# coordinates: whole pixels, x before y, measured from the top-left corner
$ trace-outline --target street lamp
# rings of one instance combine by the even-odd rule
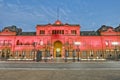
[[[79,62],[79,55],[80,49],[79,51],[79,46],[77,46],[77,50],[76,50],[78,55],[78,59],[77,59]]]
[[[77,60],[79,61],[79,51],[80,53],[79,45],[82,43],[80,42],[74,42],[74,45],[77,46],[77,49],[76,49],[78,56]]]
[[[118,46],[118,42],[112,42],[112,44],[114,47],[115,56],[115,60],[118,60],[117,50],[116,46]]]

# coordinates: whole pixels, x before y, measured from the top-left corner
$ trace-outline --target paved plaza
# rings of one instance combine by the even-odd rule
[[[118,70],[109,70],[111,71],[107,70],[0,70],[0,80],[120,80],[120,71]]]
[[[1,61],[0,64],[0,69],[6,69],[4,70],[8,69],[8,70],[12,69],[15,70],[13,69],[20,70],[18,69],[30,70],[28,69],[32,70],[30,69],[35,70],[120,70],[120,61],[91,61],[81,62],[83,61],[75,62],[43,62],[27,61]]]
[[[107,61],[97,62],[93,61],[81,62],[61,62],[57,63],[43,62],[38,62],[30,61],[32,62],[24,61],[0,61],[0,80],[120,80],[120,62],[118,61]]]

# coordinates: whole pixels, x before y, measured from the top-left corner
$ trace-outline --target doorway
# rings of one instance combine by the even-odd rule
[[[54,57],[61,57],[62,55],[62,43],[60,41],[56,41],[54,44]]]

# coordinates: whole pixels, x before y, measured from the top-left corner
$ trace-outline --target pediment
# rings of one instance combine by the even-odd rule
[[[5,29],[1,32],[13,32],[8,29]]]
[[[116,31],[111,28],[108,28],[107,31],[104,32],[114,32]]]
[[[101,32],[101,35],[117,35],[117,32],[113,29],[115,28],[109,28],[105,31]]]
[[[16,32],[12,31],[8,29],[3,29],[1,33],[0,31],[0,35],[16,35]]]

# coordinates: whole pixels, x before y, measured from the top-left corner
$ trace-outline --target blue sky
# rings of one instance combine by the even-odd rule
[[[0,0],[0,29],[1,29],[6,26],[13,25],[15,25],[23,29],[23,31],[35,31],[35,28],[37,24],[43,24],[54,23],[57,19],[57,9],[59,6],[59,19],[64,23],[76,24],[80,24],[81,26],[81,30],[96,30],[102,26],[100,25],[104,25],[104,24],[109,26],[116,27],[120,24],[120,0]]]

